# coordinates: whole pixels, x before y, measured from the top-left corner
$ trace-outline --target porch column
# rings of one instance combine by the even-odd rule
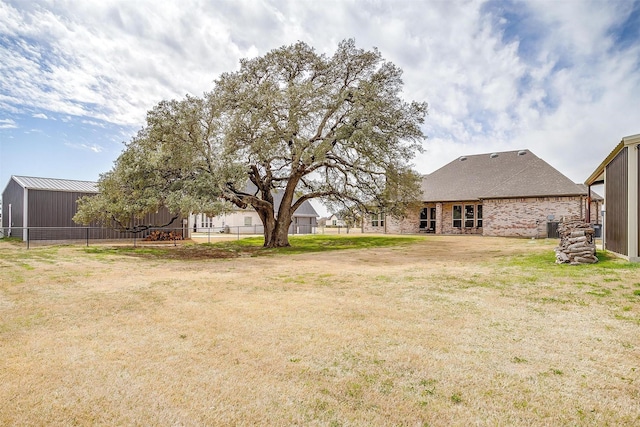
[[[29,201],[28,194],[29,190],[26,188],[24,188],[23,197],[23,241],[27,241],[28,239],[28,231],[27,227],[29,226],[28,217],[29,219],[28,204],[28,199]]]

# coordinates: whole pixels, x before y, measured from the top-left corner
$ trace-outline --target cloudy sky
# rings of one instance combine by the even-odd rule
[[[219,73],[239,69],[239,58],[258,56],[280,46],[305,41],[321,53],[332,54],[341,39],[354,38],[360,48],[378,47],[384,57],[404,69],[405,98],[429,102],[429,114],[424,125],[425,153],[415,157],[416,170],[427,174],[462,155],[528,148],[575,181],[582,182],[624,136],[640,133],[640,1],[624,0],[437,1],[431,0],[236,0],[124,1],[106,0],[0,0],[0,189],[4,189],[11,175],[20,175],[93,180],[110,168],[126,142],[143,124],[146,111],[163,99],[182,98],[186,94],[200,95],[211,89]]]

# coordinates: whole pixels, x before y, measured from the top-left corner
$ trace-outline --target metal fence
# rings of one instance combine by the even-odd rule
[[[190,238],[200,242],[206,241],[210,243],[217,241],[264,235],[264,228],[261,224],[251,226],[230,226],[192,229],[182,228],[150,228],[139,233],[123,232],[111,228],[95,227],[22,227],[0,228],[0,237],[13,237],[24,241],[28,248],[35,245],[81,244],[88,246],[92,243],[97,244],[111,243],[116,244],[132,244],[136,246],[140,244],[160,242],[171,243],[176,245],[178,241]],[[315,234],[319,231],[315,225],[292,225],[289,229],[289,235]]]
[[[203,228],[197,227],[190,232],[190,237],[201,242],[204,238],[209,243],[219,240],[227,240],[231,238],[238,239],[245,237],[264,236],[264,225],[253,225],[251,226],[233,226],[213,227]],[[296,225],[292,224],[289,228],[288,235],[295,235],[318,234],[318,228],[314,225]]]
[[[97,227],[10,227],[1,229],[3,238],[11,237],[19,239],[25,242],[28,248],[34,245],[75,244],[82,244],[89,246],[91,242],[108,243],[121,243],[126,244],[131,243],[135,246],[142,242],[167,242],[176,245],[178,241],[187,237],[184,228],[150,228],[139,233],[125,232],[109,228]]]

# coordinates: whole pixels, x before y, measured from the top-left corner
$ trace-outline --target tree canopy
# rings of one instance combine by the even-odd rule
[[[200,97],[187,96],[182,100],[163,101],[148,112],[145,127],[128,143],[111,171],[101,175],[98,185],[101,194],[81,201],[76,219],[79,223],[99,220],[105,223],[116,221],[126,228],[131,219],[155,211],[161,206],[186,215],[193,211],[216,215],[234,206],[256,210],[264,226],[265,247],[288,246],[287,232],[295,210],[308,199],[321,198],[329,207],[366,209],[371,206],[381,207],[391,214],[401,213],[406,204],[416,200],[419,190],[419,177],[410,164],[424,137],[420,128],[427,111],[427,103],[403,101],[401,69],[383,59],[377,48],[369,51],[356,48],[354,40],[344,40],[332,56],[320,54],[303,42],[276,49],[261,57],[241,60],[239,71],[224,73],[216,81],[213,90]],[[281,205],[274,206],[274,192],[282,192]]]

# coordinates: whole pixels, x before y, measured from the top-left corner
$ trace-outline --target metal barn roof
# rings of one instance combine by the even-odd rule
[[[97,183],[92,181],[84,181],[63,179],[47,178],[20,176],[12,176],[12,179],[24,188],[29,189],[73,192],[94,193],[98,193]]]

